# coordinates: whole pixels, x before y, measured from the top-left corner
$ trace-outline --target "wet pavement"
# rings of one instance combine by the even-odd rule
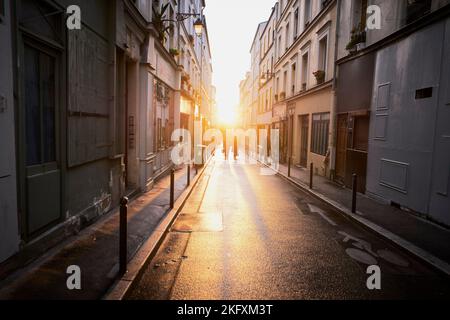
[[[215,158],[207,169],[155,257],[150,263],[130,294],[128,299],[238,299],[419,299],[450,298],[450,280],[411,256],[350,221],[334,210],[308,195],[278,176],[268,175],[268,171],[258,165],[244,165]],[[379,265],[381,272],[381,290],[368,290],[366,283],[368,278],[367,269],[369,265]]]
[[[118,261],[119,247],[119,218],[117,209],[102,217],[97,222],[83,230],[79,234],[69,238],[36,261],[0,283],[0,300],[10,299],[23,300],[86,300],[101,299],[114,282],[117,277],[119,269]],[[133,199],[129,205],[128,212],[128,257],[130,260],[154,231],[163,217],[170,211],[169,204],[169,194],[170,176],[165,176],[156,182],[152,190]],[[72,265],[79,266],[82,272],[82,290],[68,290],[66,283],[68,276],[66,269]],[[186,188],[187,177],[184,168],[177,171],[175,175],[175,198],[179,197]]]

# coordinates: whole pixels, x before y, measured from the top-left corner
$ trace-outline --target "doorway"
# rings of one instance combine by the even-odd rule
[[[55,50],[36,40],[24,36],[21,50],[23,70],[21,82],[22,91],[20,113],[19,111],[20,132],[19,136],[20,146],[19,157],[21,165],[21,206],[25,216],[23,227],[24,236],[28,239],[37,236],[60,221],[62,217],[61,152],[60,144],[61,140],[61,96],[62,89],[60,85],[61,55],[59,51]]]
[[[348,114],[338,114],[337,129],[337,134],[336,157],[336,180],[341,183],[344,183],[346,174],[346,165],[347,143],[347,138],[348,118]]]
[[[125,57],[125,72],[124,70],[125,78],[125,115],[124,119],[125,125],[125,137],[124,141],[125,147],[124,160],[125,192],[128,196],[132,194],[138,189],[137,137],[137,130],[138,120],[137,116],[138,92],[138,66],[136,62]]]
[[[300,123],[301,127],[300,132],[301,133],[300,140],[300,166],[304,167],[305,169],[307,166],[308,156],[308,152],[309,130],[309,115],[302,115],[304,116],[300,116]]]

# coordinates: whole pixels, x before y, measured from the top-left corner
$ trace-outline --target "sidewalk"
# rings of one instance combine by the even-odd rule
[[[445,273],[450,274],[450,230],[409,213],[389,205],[380,203],[362,194],[357,194],[357,214],[351,214],[352,191],[337,184],[327,178],[315,175],[313,179],[313,192],[324,201],[340,210],[354,220],[364,225],[412,253],[438,268]],[[291,179],[295,182],[299,183],[304,189],[309,189],[309,170],[293,166],[291,168]],[[280,165],[279,173],[287,178],[288,170],[287,165]]]
[[[83,300],[100,299],[114,282],[118,274],[119,234],[119,212],[118,209],[109,214],[64,243],[23,270],[17,272],[0,283],[0,299],[34,299]],[[128,259],[130,261],[143,244],[152,234],[154,230],[169,211],[170,183],[170,175],[159,180],[152,190],[133,199],[128,207]],[[65,271],[69,265],[77,265],[81,268],[82,290],[71,291],[67,289],[66,283],[68,276]],[[187,187],[186,167],[183,168],[175,173],[175,200],[179,197]],[[191,170],[192,180],[195,176],[195,170]]]

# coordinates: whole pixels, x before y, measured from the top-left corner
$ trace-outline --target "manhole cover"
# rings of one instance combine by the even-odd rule
[[[175,223],[172,228],[172,231],[179,232],[219,232],[223,231],[222,213],[196,213],[194,214],[181,214],[177,219]]]

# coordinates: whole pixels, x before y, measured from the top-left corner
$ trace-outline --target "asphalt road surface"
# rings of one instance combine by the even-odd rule
[[[450,298],[450,283],[448,279],[418,260],[343,217],[339,213],[303,192],[279,176],[270,175],[270,170],[257,165],[245,165],[217,158],[210,164],[154,259],[150,262],[128,299],[173,299],[177,300],[204,299],[229,300],[254,299],[421,299]],[[367,268],[371,265],[378,265],[380,269],[381,290],[369,290],[367,286]]]

